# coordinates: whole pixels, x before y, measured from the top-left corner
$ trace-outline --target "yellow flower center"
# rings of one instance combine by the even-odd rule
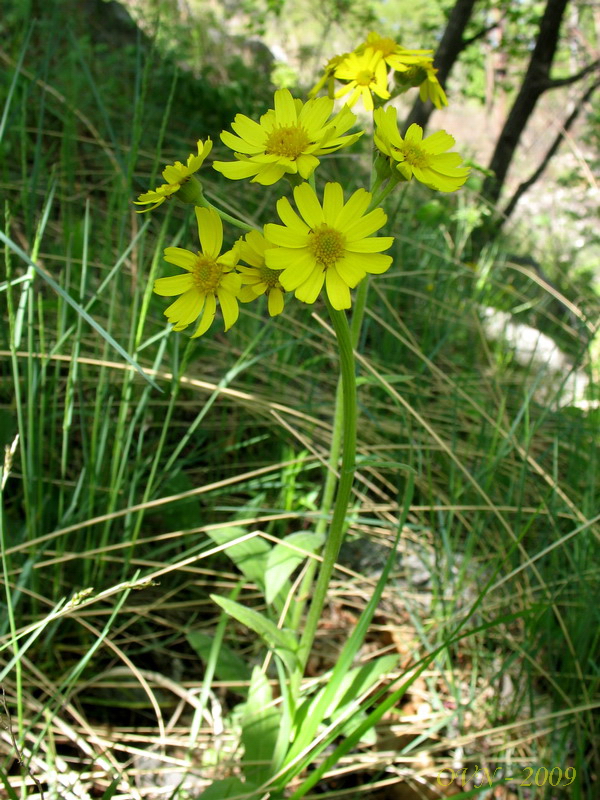
[[[369,45],[376,51],[380,51],[384,58],[396,52],[397,46],[396,42],[390,38],[382,38]]]
[[[192,274],[195,286],[200,292],[210,292],[216,290],[219,284],[223,274],[223,266],[216,260],[208,256],[199,253],[192,270]]]
[[[279,276],[283,270],[274,270],[269,268],[265,266],[261,266],[259,270],[260,277],[262,282],[266,283],[269,289],[277,287],[279,284]]]
[[[309,238],[308,245],[309,250],[317,262],[325,268],[333,265],[344,255],[345,249],[345,238],[340,232],[330,227],[323,223],[313,230]]]
[[[375,76],[372,70],[362,70],[357,73],[355,80],[358,85],[368,86],[375,81]]]
[[[394,149],[402,154],[407,162],[413,167],[424,168],[430,166],[430,155],[416,144],[405,141],[400,149],[394,146]]]
[[[305,130],[300,126],[277,126],[269,135],[266,143],[265,152],[271,154],[291,159],[293,160],[303,153],[309,143],[309,138]]]

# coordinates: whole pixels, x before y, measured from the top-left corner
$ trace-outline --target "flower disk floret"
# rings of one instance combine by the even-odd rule
[[[195,253],[179,247],[167,247],[164,252],[164,260],[185,270],[185,274],[161,278],[155,280],[154,291],[161,296],[181,296],[163,312],[176,331],[182,330],[200,318],[199,324],[191,338],[199,337],[209,329],[214,319],[218,300],[223,316],[226,331],[236,322],[239,314],[238,297],[241,286],[241,276],[233,271],[237,263],[238,253],[236,248],[221,254],[223,231],[221,219],[214,209],[195,208],[201,251]]]
[[[375,125],[374,140],[377,147],[388,159],[392,172],[400,180],[411,180],[413,176],[419,181],[430,188],[445,192],[454,192],[464,184],[469,174],[469,168],[462,165],[462,157],[456,152],[445,152],[455,145],[455,139],[444,131],[439,131],[423,139],[423,130],[418,124],[411,124],[403,139],[399,133],[395,108],[391,107],[386,109],[377,109],[374,114]]]
[[[328,298],[335,310],[351,308],[350,289],[355,287],[368,273],[381,274],[391,266],[392,258],[381,253],[392,245],[393,237],[372,237],[386,223],[387,218],[381,207],[366,213],[373,196],[364,189],[358,189],[345,204],[342,187],[337,183],[326,183],[322,206],[310,184],[304,183],[294,188],[294,198],[300,214],[296,214],[286,197],[277,202],[277,210],[283,225],[267,224],[264,231],[267,242],[276,246],[265,251],[266,266],[274,270],[282,270],[278,280],[287,291],[294,291],[296,298],[306,303],[314,303],[325,283]]]
[[[300,99],[294,99],[287,88],[274,92],[274,108],[265,113],[258,123],[241,114],[237,114],[232,125],[235,135],[227,131],[221,133],[222,142],[233,150],[237,161],[233,162],[215,161],[214,168],[229,178],[235,180],[250,178],[261,185],[271,185],[287,174],[308,178],[319,164],[319,156],[328,154],[353,143],[362,135],[363,131],[343,136],[356,123],[356,117],[345,107],[332,117],[333,100],[326,97],[308,100],[304,105]]]
[[[206,142],[197,141],[197,155],[190,154],[185,165],[180,160],[171,165],[167,165],[163,171],[162,175],[166,183],[154,189],[140,195],[134,203],[138,205],[147,205],[151,207],[138,210],[138,214],[153,210],[174,194],[179,192],[179,198],[184,202],[196,202],[201,195],[201,188],[198,182],[193,178],[193,174],[198,171],[213,148],[211,139],[207,138]],[[194,182],[190,196],[186,196],[186,186],[190,181]]]

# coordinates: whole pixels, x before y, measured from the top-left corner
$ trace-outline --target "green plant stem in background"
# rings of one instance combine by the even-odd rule
[[[298,650],[299,672],[303,673],[316,633],[318,624],[325,601],[330,580],[344,535],[347,510],[354,476],[356,445],[357,404],[356,391],[355,367],[351,334],[345,312],[334,310],[326,298],[328,309],[336,335],[340,358],[340,370],[342,385],[342,419],[342,458],[338,488],[331,523],[311,604]]]
[[[216,211],[223,220],[247,232],[254,230],[260,230],[260,226],[252,226],[227,213],[220,208],[213,205],[204,196],[203,201],[199,205]]]

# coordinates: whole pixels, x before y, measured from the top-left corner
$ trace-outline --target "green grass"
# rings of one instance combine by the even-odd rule
[[[61,8],[53,5],[26,40],[15,22],[3,58],[1,153],[5,244],[0,337],[0,434],[9,451],[2,477],[2,596],[0,600],[0,677],[13,737],[0,737],[0,771],[7,796],[39,796],[38,780],[48,797],[69,796],[70,786],[135,798],[144,754],[155,756],[149,781],[157,786],[156,770],[177,775],[191,793],[239,764],[236,724],[230,715],[248,683],[219,675],[199,694],[209,661],[190,646],[189,633],[208,633],[248,666],[263,662],[255,635],[221,614],[208,595],[239,595],[239,600],[258,609],[261,597],[209,535],[214,530],[233,525],[268,541],[316,526],[330,438],[337,369],[335,342],[323,307],[289,303],[283,317],[268,321],[265,308],[244,307],[239,323],[225,336],[217,327],[199,341],[166,331],[163,300],[151,294],[152,279],[163,272],[162,247],[194,242],[189,217],[175,205],[150,217],[136,215],[130,200],[151,183],[162,163],[190,152],[197,137],[217,134],[236,112],[262,103],[246,88],[225,105],[217,87],[202,87],[202,103],[190,103],[191,79],[180,76],[141,40],[117,55],[63,25],[50,41],[44,36]],[[367,663],[375,651],[400,655],[391,682],[427,655],[439,651],[403,699],[394,700],[377,725],[377,743],[345,751],[320,790],[353,797],[357,786],[391,779],[417,785],[421,773],[433,784],[440,769],[489,765],[520,777],[525,766],[575,768],[578,777],[560,797],[591,798],[598,760],[598,411],[559,407],[536,399],[537,371],[516,366],[501,343],[487,341],[479,318],[482,305],[513,308],[533,301],[545,327],[586,366],[586,352],[571,321],[546,312],[549,298],[540,284],[507,280],[503,254],[490,250],[488,275],[466,263],[465,215],[450,200],[442,221],[429,227],[413,215],[431,196],[411,188],[389,205],[389,233],[397,237],[394,268],[370,285],[367,314],[359,349],[359,467],[347,536],[362,539],[361,558],[337,573],[314,659],[314,681],[331,669],[379,575],[366,565],[368,553],[387,553],[400,518],[405,472],[372,461],[409,463],[415,472],[415,491],[398,550],[402,555],[356,663]],[[267,220],[278,191],[228,185],[206,170],[207,193],[248,219]],[[360,184],[365,156],[325,161],[323,171],[351,188]],[[19,248],[59,285],[51,286],[14,248]],[[116,344],[142,369],[148,381],[116,350]],[[427,580],[414,583],[419,558]],[[558,797],[547,785],[535,797]],[[397,684],[383,683],[382,702]],[[517,797],[533,796],[515,781]],[[467,191],[459,204],[477,203]],[[462,622],[464,638],[451,639]]]

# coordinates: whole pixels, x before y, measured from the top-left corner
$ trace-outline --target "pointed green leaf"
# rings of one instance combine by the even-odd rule
[[[282,660],[289,672],[293,671],[297,665],[296,652],[299,643],[294,633],[287,629],[280,629],[270,620],[258,612],[231,600],[217,595],[211,595],[211,599],[221,607],[229,615],[248,627],[260,636],[269,648],[273,650]]]
[[[272,603],[274,599],[281,590],[296,567],[300,565],[307,557],[299,549],[312,553],[316,552],[324,540],[324,535],[312,532],[298,532],[285,537],[281,542],[273,547],[268,555],[265,577],[265,596],[268,603]]]
[[[272,549],[266,540],[258,535],[228,547],[225,551],[239,569],[251,582],[256,583],[262,590],[264,586],[267,557]],[[207,531],[210,538],[218,545],[222,545],[246,535],[248,531],[244,528],[235,526]]]
[[[218,657],[215,668],[215,673],[218,679],[222,681],[250,681],[251,673],[249,666],[227,646],[222,644],[220,648]],[[206,665],[209,658],[214,638],[200,631],[191,631],[186,634],[187,641]]]
[[[242,798],[245,800],[258,800],[260,795],[255,793],[256,785],[248,783],[244,783],[238,778],[232,777],[217,781],[212,784],[201,793],[202,800],[226,800],[229,798]]]
[[[277,743],[279,729],[281,725],[281,708],[272,705],[272,693],[270,685],[265,675],[259,667],[254,667],[247,703],[244,704],[244,713],[241,721],[242,731],[241,738],[245,753],[242,767],[245,777],[254,783],[262,784],[270,778],[273,772],[272,762]]]

